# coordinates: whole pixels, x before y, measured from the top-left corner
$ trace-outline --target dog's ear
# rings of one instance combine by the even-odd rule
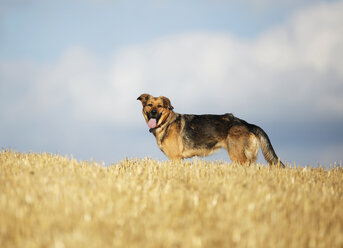
[[[152,95],[146,94],[142,94],[136,99],[139,100],[142,102],[143,108],[145,106],[148,100],[151,96]]]
[[[173,110],[174,108],[171,104],[170,100],[166,97],[162,96],[161,97],[162,101],[163,99],[164,107],[170,109],[168,110]]]

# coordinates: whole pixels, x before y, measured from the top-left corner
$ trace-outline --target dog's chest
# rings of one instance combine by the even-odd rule
[[[177,125],[172,125],[167,128],[163,130],[155,132],[155,136],[156,140],[159,147],[168,157],[172,157],[176,158],[181,156],[182,146],[182,142],[179,129],[178,129]]]

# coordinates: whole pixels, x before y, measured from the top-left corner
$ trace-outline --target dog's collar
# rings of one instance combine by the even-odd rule
[[[158,126],[154,128],[150,128],[149,131],[151,133],[155,134],[156,130],[158,127]]]

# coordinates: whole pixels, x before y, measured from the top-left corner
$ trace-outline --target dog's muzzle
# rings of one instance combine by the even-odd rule
[[[160,117],[160,115],[156,109],[153,109],[149,112],[151,113],[147,113],[148,121],[148,123],[147,123],[150,129],[150,132],[155,129],[157,128],[157,124]]]
[[[153,109],[150,111],[149,118],[153,118],[157,119],[158,115],[158,111],[155,109]]]

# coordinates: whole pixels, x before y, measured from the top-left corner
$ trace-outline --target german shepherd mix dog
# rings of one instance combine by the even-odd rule
[[[266,133],[259,127],[249,123],[236,117],[231,114],[215,115],[203,115],[181,114],[174,112],[170,100],[165,96],[155,97],[148,94],[142,94],[136,100],[140,100],[143,106],[143,115],[151,132],[155,136],[158,146],[167,157],[172,160],[177,159],[189,158],[195,156],[205,156],[209,155],[220,148],[226,149],[232,161],[241,164],[250,163],[255,163],[260,145],[264,156],[267,162],[271,165],[279,165],[284,167],[284,165],[278,158]]]

